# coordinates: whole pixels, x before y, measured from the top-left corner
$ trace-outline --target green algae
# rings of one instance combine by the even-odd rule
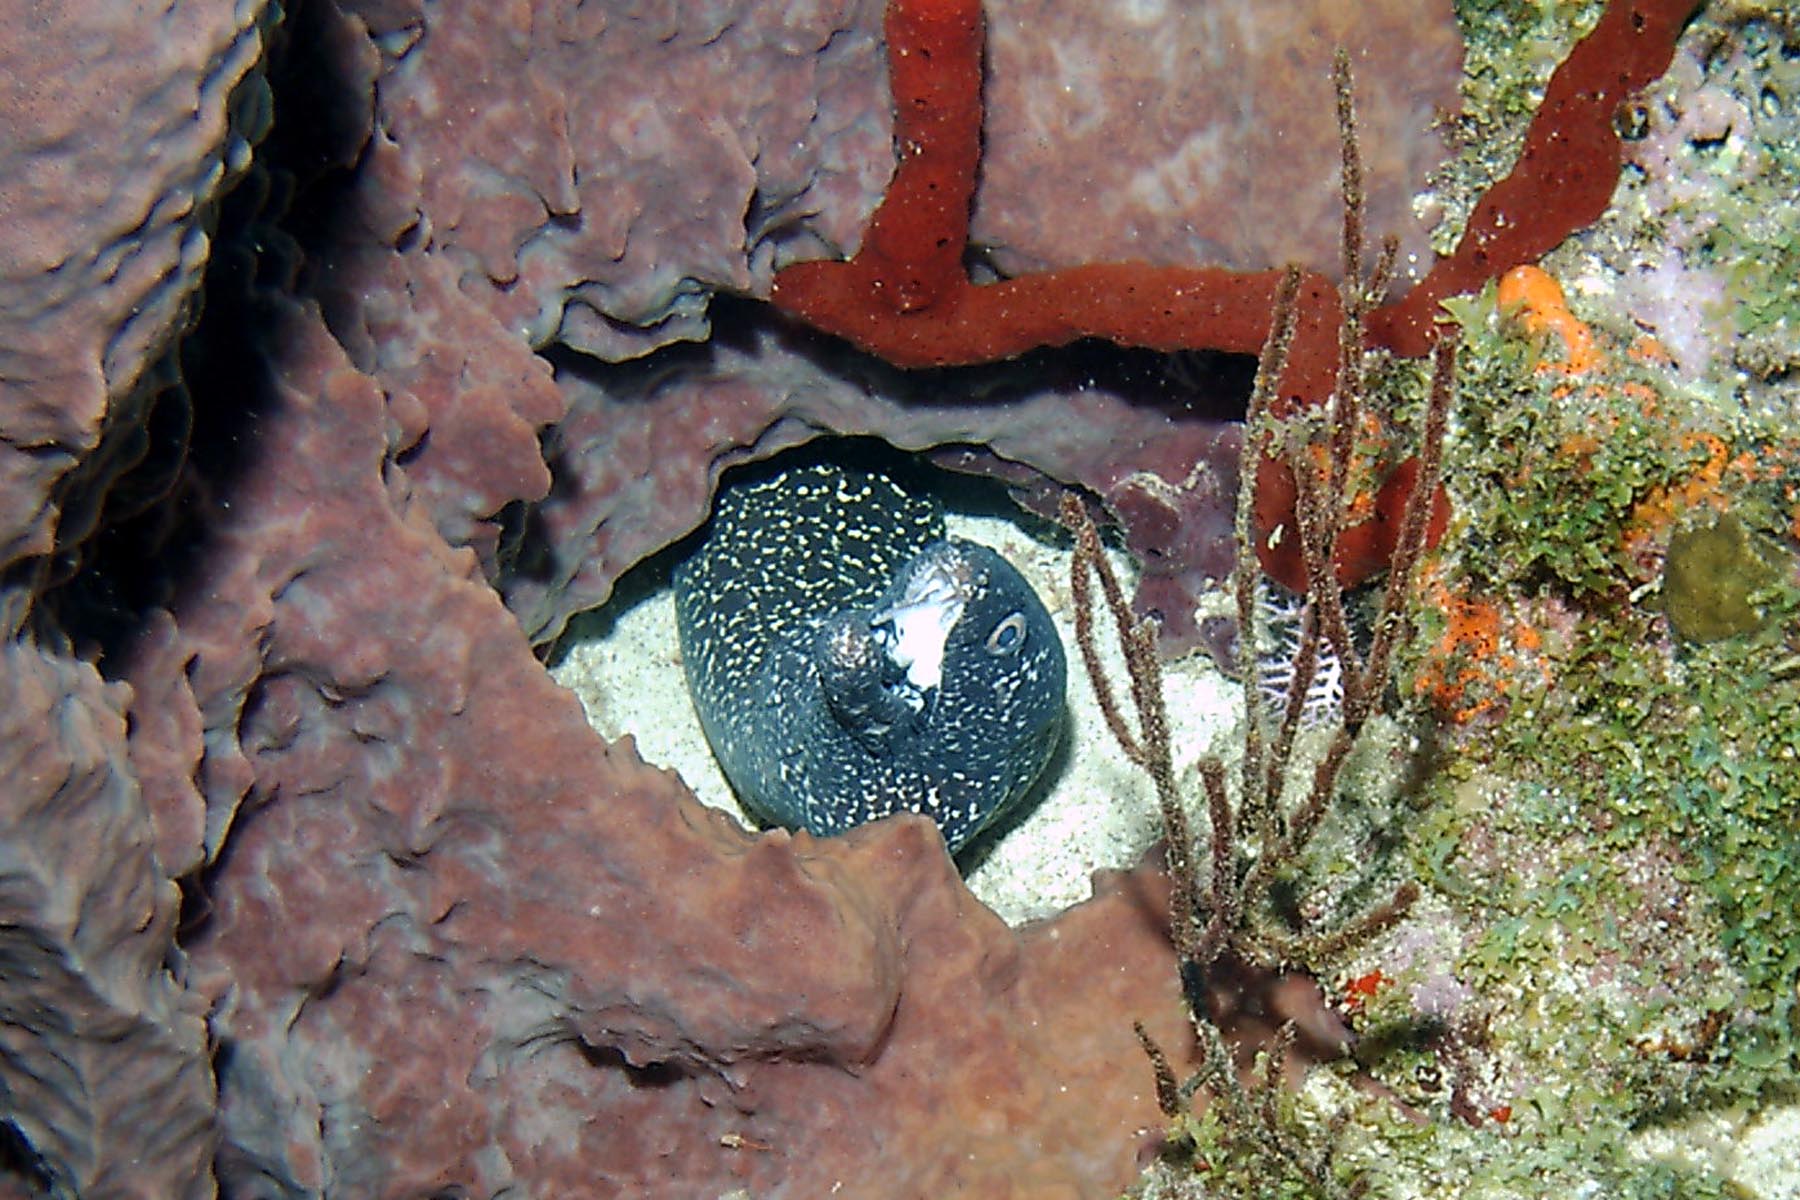
[[[1682,1150],[1685,1121],[1774,1105],[1800,1085],[1800,805],[1800,592],[1789,573],[1756,574],[1756,625],[1719,642],[1675,638],[1656,583],[1669,538],[1626,549],[1654,499],[1714,466],[1713,443],[1747,466],[1718,473],[1707,499],[1725,510],[1688,528],[1738,528],[1765,566],[1793,508],[1782,481],[1797,443],[1720,423],[1713,398],[1686,394],[1652,366],[1616,356],[1588,379],[1538,369],[1540,351],[1501,322],[1488,295],[1454,304],[1465,330],[1463,400],[1448,472],[1458,483],[1456,524],[1441,568],[1453,587],[1503,599],[1543,621],[1547,672],[1519,690],[1479,729],[1441,728],[1423,779],[1381,790],[1389,799],[1340,811],[1351,836],[1326,840],[1342,861],[1312,865],[1305,887],[1328,895],[1366,873],[1370,830],[1399,829],[1397,870],[1426,884],[1427,899],[1405,925],[1347,967],[1348,976],[1379,970],[1384,983],[1357,1013],[1358,1062],[1319,1070],[1302,1094],[1280,1098],[1274,1118],[1291,1130],[1334,1141],[1340,1184],[1365,1171],[1375,1195],[1696,1197],[1757,1196],[1723,1164]],[[1213,1113],[1177,1125],[1186,1153],[1139,1196],[1310,1195],[1302,1180]],[[1418,387],[1413,364],[1379,363],[1381,385],[1409,395]],[[1393,1097],[1374,1098],[1351,1087],[1359,1068]]]
[[[1639,363],[1612,364],[1603,379],[1572,378],[1557,370],[1544,370],[1543,346],[1506,334],[1491,285],[1479,296],[1450,301],[1445,308],[1464,330],[1466,350],[1460,375],[1463,433],[1454,482],[1466,545],[1460,564],[1480,585],[1530,588],[1553,586],[1581,599],[1603,594],[1630,583],[1630,552],[1623,535],[1637,505],[1690,473],[1705,457],[1705,446],[1685,436],[1705,427],[1706,409],[1688,397],[1667,392],[1653,371]]]
[[[1794,202],[1800,194],[1800,38],[1774,21],[1786,10],[1740,3],[1712,7],[1687,35],[1688,83],[1653,88],[1646,104],[1679,104],[1696,86],[1739,98],[1755,120],[1726,138],[1673,145],[1674,186],[1658,190],[1629,168],[1610,214],[1545,261],[1609,352],[1599,369],[1577,378],[1554,368],[1555,352],[1505,327],[1489,291],[1445,304],[1463,334],[1459,410],[1446,473],[1456,509],[1439,572],[1447,587],[1531,617],[1543,671],[1523,672],[1490,717],[1468,729],[1440,723],[1416,785],[1381,814],[1402,820],[1401,867],[1428,887],[1413,917],[1326,984],[1378,970],[1384,983],[1357,1012],[1358,1064],[1392,1099],[1356,1091],[1350,1063],[1322,1069],[1277,1114],[1291,1128],[1338,1140],[1344,1170],[1367,1169],[1375,1196],[1769,1197],[1794,1194],[1800,1179],[1747,1176],[1731,1156],[1701,1149],[1792,1110],[1800,1089],[1800,576],[1795,567],[1800,468],[1800,225]],[[1460,153],[1438,179],[1447,248],[1485,182],[1504,174],[1547,74],[1601,6],[1467,0],[1456,7],[1471,43],[1465,91],[1476,111],[1451,127]],[[1690,309],[1721,353],[1710,369],[1682,371],[1629,349],[1643,328],[1627,313],[1620,284],[1633,261],[1676,240],[1696,283],[1720,283],[1719,299]],[[1182,1124],[1188,1154],[1141,1189],[1140,1196],[1305,1195],[1215,1117]],[[1372,367],[1383,391],[1418,397],[1420,365],[1388,360]],[[1440,629],[1425,611],[1415,657]],[[1306,882],[1331,888],[1332,866]]]

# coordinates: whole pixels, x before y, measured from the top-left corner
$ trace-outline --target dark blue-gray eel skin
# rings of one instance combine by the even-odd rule
[[[936,821],[952,854],[1016,804],[1031,788],[1055,752],[1064,731],[1066,668],[1063,646],[1041,602],[1017,570],[988,547],[945,537],[942,511],[933,500],[909,493],[884,475],[832,464],[810,464],[725,485],[703,543],[674,573],[679,635],[689,687],[709,742],[746,809],[765,822],[827,836],[900,811],[920,812]]]

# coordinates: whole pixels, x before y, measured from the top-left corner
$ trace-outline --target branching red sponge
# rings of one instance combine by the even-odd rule
[[[858,287],[893,314],[927,311],[952,302],[951,292],[968,286],[960,261],[967,242],[970,206],[979,159],[982,108],[980,104],[982,21],[978,0],[931,0],[889,5],[885,19],[898,165],[882,204],[873,217],[860,253],[848,267],[859,267]]]
[[[1091,336],[1143,348],[1256,354],[1266,337],[1279,270],[1248,272],[1127,262],[1086,265],[975,285],[962,268],[980,144],[982,24],[979,0],[890,0],[885,20],[899,162],[859,253],[844,262],[816,261],[787,267],[773,280],[772,299],[782,310],[904,368],[990,362]],[[1616,182],[1622,153],[1613,122],[1616,107],[1667,69],[1677,36],[1699,0],[1611,0],[1598,24],[1554,74],[1514,171],[1483,196],[1459,245],[1403,298],[1369,315],[1370,342],[1411,357],[1429,350],[1440,302],[1532,260],[1601,214]],[[1281,409],[1320,403],[1336,385],[1339,300],[1333,281],[1311,272],[1302,279],[1299,320],[1280,393]],[[1373,519],[1345,532],[1335,568],[1351,584],[1379,572],[1386,562],[1411,479],[1402,462],[1382,487]],[[1259,475],[1257,513],[1264,533],[1293,520],[1292,479],[1283,470]],[[1273,551],[1258,537],[1266,571],[1291,588],[1305,584],[1297,554]],[[1446,514],[1440,502],[1433,525],[1440,530]]]
[[[1622,161],[1622,144],[1614,124],[1619,108],[1667,71],[1679,33],[1700,5],[1696,0],[1611,0],[1595,27],[1555,71],[1531,123],[1515,168],[1482,197],[1452,255],[1439,259],[1427,276],[1400,300],[1370,315],[1370,335],[1377,343],[1407,357],[1425,354],[1441,300],[1478,289],[1514,267],[1534,262],[1563,240],[1602,216],[1616,185]]]

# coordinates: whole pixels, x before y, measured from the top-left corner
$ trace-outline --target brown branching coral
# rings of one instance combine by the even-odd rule
[[[1230,1018],[1220,991],[1229,978],[1271,988],[1295,967],[1315,968],[1394,924],[1417,899],[1417,886],[1409,881],[1357,917],[1314,927],[1282,916],[1273,900],[1284,879],[1301,871],[1310,847],[1338,799],[1345,765],[1360,734],[1386,707],[1395,650],[1405,633],[1413,580],[1426,545],[1454,381],[1455,345],[1443,338],[1434,349],[1431,384],[1418,437],[1417,470],[1367,646],[1354,637],[1344,589],[1328,566],[1352,517],[1358,431],[1377,402],[1362,366],[1365,323],[1393,265],[1391,248],[1365,271],[1361,176],[1348,65],[1340,54],[1335,71],[1343,155],[1344,224],[1338,386],[1323,409],[1279,419],[1275,397],[1298,320],[1300,273],[1290,269],[1279,289],[1246,418],[1237,519],[1239,551],[1233,589],[1248,701],[1235,786],[1224,759],[1209,754],[1198,767],[1206,814],[1203,837],[1195,836],[1175,770],[1153,621],[1135,617],[1101,549],[1100,536],[1085,506],[1072,495],[1064,497],[1061,516],[1076,538],[1072,572],[1078,644],[1108,727],[1128,758],[1151,778],[1164,827],[1171,890],[1170,931],[1207,1066],[1178,1093],[1161,1052],[1140,1031],[1166,1111],[1175,1116],[1180,1100],[1205,1085],[1238,1135],[1257,1143],[1286,1171],[1326,1186],[1329,1157],[1293,1143],[1275,1118],[1274,1091],[1299,1029],[1286,1019],[1249,1082],[1240,1082],[1221,1033]],[[1257,696],[1249,661],[1259,643],[1262,571],[1253,541],[1253,493],[1259,465],[1277,455],[1296,472],[1296,530],[1309,581],[1285,694],[1272,707]],[[1340,663],[1343,695],[1312,754],[1303,753],[1300,735],[1316,668],[1327,653]],[[1103,666],[1096,639],[1095,579],[1123,650],[1134,729]]]

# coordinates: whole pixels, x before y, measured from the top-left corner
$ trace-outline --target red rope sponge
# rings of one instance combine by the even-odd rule
[[[887,50],[895,110],[896,171],[857,254],[845,262],[817,261],[792,265],[775,276],[771,300],[786,312],[904,368],[993,362],[1089,336],[1147,349],[1257,353],[1268,335],[1273,297],[1282,272],[1173,267],[1133,262],[1091,264],[975,286],[962,267],[980,148],[982,23],[979,0],[890,0],[886,13]],[[1616,183],[1622,152],[1612,121],[1618,105],[1666,71],[1676,39],[1700,0],[1610,0],[1597,26],[1555,71],[1513,171],[1482,198],[1459,245],[1402,298],[1369,314],[1369,342],[1411,357],[1428,352],[1440,303],[1534,259],[1601,214]],[[1277,414],[1327,398],[1336,382],[1339,298],[1332,281],[1312,272],[1302,279],[1298,323],[1276,406]],[[1346,532],[1335,567],[1341,582],[1358,583],[1384,568],[1412,477],[1402,462],[1382,486],[1373,519]],[[1278,468],[1259,473],[1257,514],[1262,534],[1293,521],[1292,473]],[[1258,536],[1259,553],[1270,576],[1297,590],[1306,582],[1296,553],[1280,553]],[[1433,542],[1448,518],[1441,496],[1432,511]]]
[[[882,203],[874,215],[855,263],[868,268],[859,287],[889,313],[909,313],[955,303],[954,293],[969,286],[960,262],[968,237],[969,215],[979,157],[982,111],[980,98],[983,27],[979,0],[914,0],[887,6],[885,20],[898,164]]]
[[[1553,73],[1512,172],[1483,195],[1452,255],[1438,259],[1430,272],[1405,297],[1370,315],[1370,336],[1375,343],[1412,358],[1425,353],[1432,338],[1431,327],[1442,299],[1476,290],[1515,267],[1531,263],[1603,213],[1616,186],[1623,149],[1614,121],[1620,107],[1668,70],[1679,33],[1700,5],[1696,0],[1611,0],[1595,27]]]

